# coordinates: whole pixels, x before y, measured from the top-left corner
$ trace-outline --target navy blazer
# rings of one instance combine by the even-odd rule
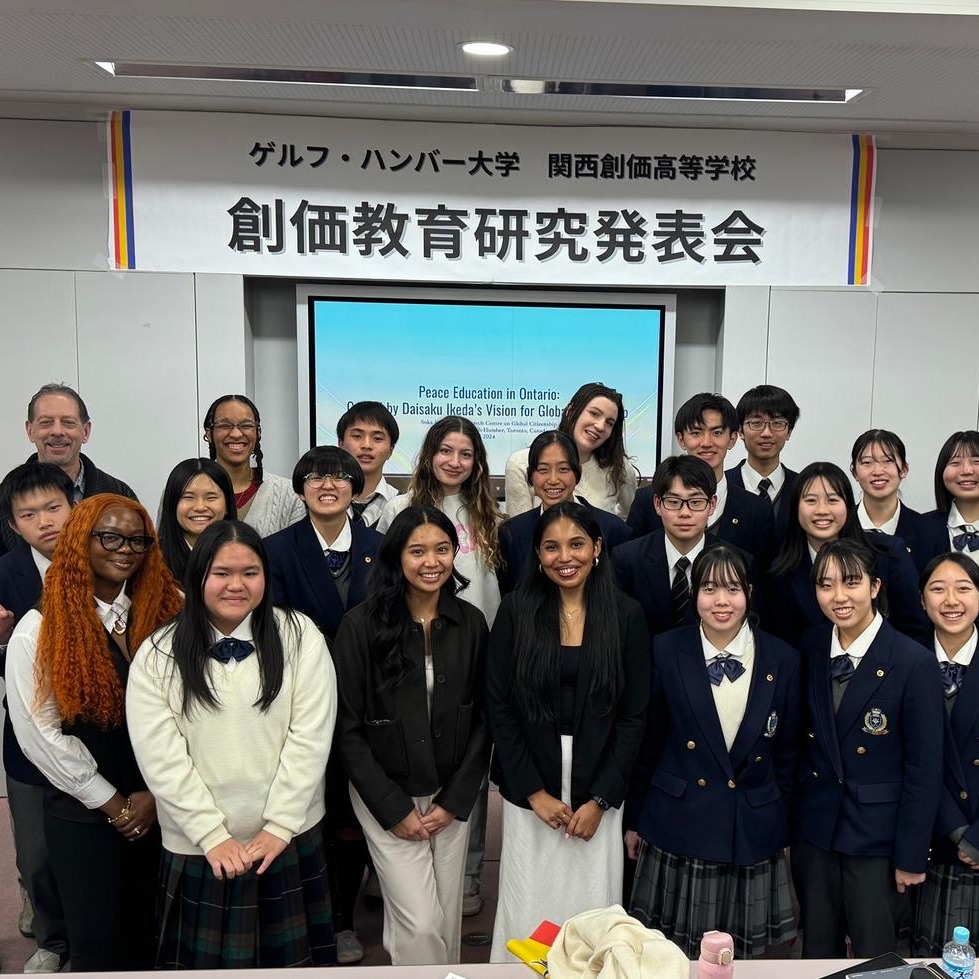
[[[790,517],[790,498],[793,486],[799,474],[783,465],[785,479],[781,489],[773,504],[775,548],[777,548],[785,537]],[[725,472],[729,485],[735,485],[749,492],[744,485],[743,474],[742,470],[746,463],[745,459],[737,466]]]
[[[939,804],[932,847],[932,861],[962,867],[957,857],[957,847],[947,836],[962,826],[968,827],[963,837],[974,846],[979,847],[979,660],[974,660],[967,670],[950,714],[945,712],[944,723],[944,781]]]
[[[932,627],[922,608],[916,569],[902,541],[888,534],[866,534],[877,555],[877,565],[888,605],[888,620],[894,628],[923,645],[931,643]],[[812,575],[812,563],[807,550],[796,569],[783,576],[767,575],[762,623],[767,630],[798,647],[802,637],[809,629],[826,621],[817,601]]]
[[[933,557],[950,552],[950,543],[946,524],[947,514],[940,523],[929,515],[924,515],[902,504],[899,518],[893,537],[901,539],[919,574]]]
[[[15,626],[27,611],[36,606],[41,596],[42,583],[30,546],[14,547],[10,552],[0,557],[0,604],[13,613]],[[34,785],[46,785],[47,781],[38,769],[24,755],[18,743],[6,708],[7,704],[5,696],[2,704],[5,709],[3,727],[3,764],[5,772],[19,782]]]
[[[570,789],[572,810],[598,795],[617,808],[624,802],[631,774],[645,731],[651,655],[640,608],[633,600],[617,592],[616,603],[620,644],[619,679],[611,708],[593,703],[589,693],[592,670],[587,621],[576,681],[574,739]],[[504,798],[518,807],[529,808],[528,796],[541,789],[561,799],[560,687],[556,682],[553,691],[553,719],[530,720],[519,708],[513,696],[515,631],[514,600],[517,596],[512,593],[504,598],[489,636],[486,677],[486,710],[494,745],[492,776]]]
[[[366,579],[383,536],[358,521],[351,521],[352,540],[350,573],[347,602],[343,603],[308,515],[302,520],[266,538],[264,542],[272,575],[272,598],[275,605],[300,611],[312,618],[329,643],[334,639],[345,611],[363,601],[366,596]]]
[[[884,623],[847,685],[837,713],[833,708],[829,655],[833,625],[828,622],[806,634],[801,647],[805,671],[809,726],[800,757],[794,807],[794,834],[825,850],[852,855],[890,857],[895,868],[911,873],[925,872],[942,782],[944,703],[942,684],[934,654]]]
[[[755,652],[746,711],[729,753],[726,746],[713,698],[699,628],[690,625],[660,635],[653,642],[653,671],[647,735],[634,772],[625,822],[646,841],[669,853],[720,863],[749,866],[771,858],[788,843],[788,814],[798,746],[800,720],[801,670],[799,652],[776,638],[755,630]]]
[[[532,540],[537,521],[541,515],[540,507],[536,507],[504,521],[499,528],[499,540],[501,560],[497,573],[501,594],[505,595],[517,586],[533,556]],[[603,557],[609,557],[616,546],[631,539],[632,531],[620,517],[592,505],[582,497],[576,497],[575,501],[585,507],[600,526],[603,542]]]
[[[767,568],[774,554],[775,528],[771,506],[743,488],[729,482],[727,498],[722,516],[709,530],[724,542],[731,544],[752,556],[761,568]],[[653,501],[654,494],[651,485],[638,490],[627,519],[627,523],[633,531],[633,537],[649,534],[663,525],[654,508]]]
[[[665,531],[661,528],[653,532],[620,545],[612,555],[612,564],[620,588],[641,604],[651,638],[676,627],[672,610],[671,590],[673,574],[668,562],[665,545]],[[759,590],[753,561],[749,555],[745,555],[749,566],[749,575],[753,584],[753,592],[756,596]],[[684,624],[693,624],[696,620],[694,601],[690,601],[685,609]],[[705,550],[723,543],[712,532],[705,535]]]

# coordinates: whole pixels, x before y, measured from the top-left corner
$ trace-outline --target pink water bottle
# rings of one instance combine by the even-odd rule
[[[731,935],[718,931],[711,931],[704,933],[701,943],[701,952],[698,964],[698,979],[732,979],[734,968],[734,943]]]

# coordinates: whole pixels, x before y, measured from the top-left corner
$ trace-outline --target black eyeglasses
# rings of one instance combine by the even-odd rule
[[[664,509],[671,511],[680,511],[685,506],[692,512],[702,512],[706,511],[710,503],[710,499],[703,497],[697,497],[686,499],[674,496],[664,496],[659,499]]]
[[[123,535],[115,532],[105,531],[92,531],[90,536],[98,539],[103,549],[110,552],[118,551],[127,543],[133,553],[146,553],[154,543],[154,538],[146,535]]]

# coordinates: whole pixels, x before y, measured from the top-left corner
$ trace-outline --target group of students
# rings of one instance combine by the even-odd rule
[[[478,877],[488,768],[503,797],[502,854],[491,960],[504,962],[506,940],[529,935],[540,921],[621,902],[694,955],[705,929],[730,930],[739,956],[753,957],[795,936],[786,847],[802,912],[805,956],[875,955],[894,947],[909,887],[912,952],[937,955],[953,923],[979,924],[979,757],[979,672],[970,674],[979,604],[979,432],[953,434],[937,459],[935,514],[918,515],[899,499],[907,455],[897,435],[876,429],[856,439],[850,471],[864,492],[858,506],[847,474],[828,461],[792,473],[779,458],[800,414],[788,392],[764,384],[733,404],[717,394],[696,395],[680,408],[674,425],[680,448],[641,490],[624,448],[622,399],[611,387],[588,383],[570,400],[558,425],[508,461],[506,518],[498,511],[479,429],[460,416],[430,426],[407,491],[399,496],[382,475],[398,437],[397,423],[379,402],[355,404],[338,424],[338,445],[314,447],[297,461],[291,481],[263,472],[259,410],[243,395],[218,398],[204,420],[211,458],[182,461],[168,479],[156,523],[137,501],[102,493],[73,506],[71,480],[55,466],[34,462],[11,471],[0,487],[0,513],[29,545],[0,558],[0,604],[18,619],[5,658],[9,712],[17,742],[44,782],[45,887],[61,902],[73,970],[304,965],[336,961],[338,932],[353,936],[353,907],[370,856],[384,897],[384,944],[395,964],[458,962],[464,899]],[[725,472],[725,456],[741,435],[746,462]]]

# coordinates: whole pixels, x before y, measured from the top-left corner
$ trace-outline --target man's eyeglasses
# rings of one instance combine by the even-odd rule
[[[660,502],[664,509],[671,511],[680,511],[685,505],[692,513],[703,512],[709,507],[710,500],[704,497],[697,497],[689,499],[685,499],[673,496],[665,496],[660,498]]]
[[[333,483],[349,483],[353,481],[353,477],[350,473],[341,472],[332,474],[322,475],[314,473],[310,473],[305,475],[303,480],[305,485],[313,489],[320,489],[329,481]]]
[[[146,553],[154,543],[154,538],[146,535],[123,535],[115,532],[105,531],[93,531],[90,536],[98,539],[103,549],[110,552],[118,551],[127,543],[133,553]]]
[[[750,418],[744,422],[744,427],[753,432],[759,433],[763,431],[767,425],[773,433],[783,434],[789,430],[789,424],[787,420],[779,418],[774,419]]]

